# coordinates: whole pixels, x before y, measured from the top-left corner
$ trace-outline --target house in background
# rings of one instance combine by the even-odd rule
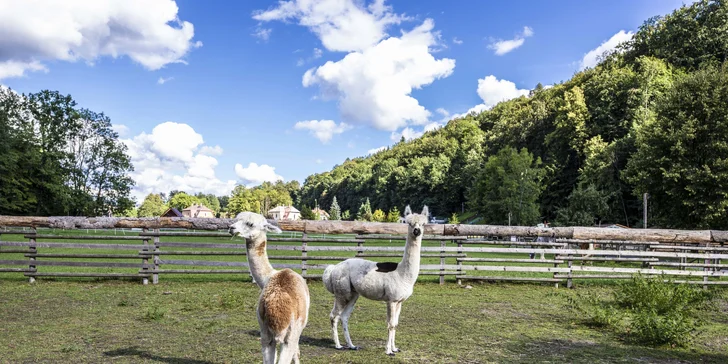
[[[276,220],[298,220],[301,218],[300,211],[292,206],[279,206],[268,211],[269,217]]]
[[[317,207],[311,211],[316,215],[317,215],[319,220],[328,220],[330,219],[330,215],[324,210]]]
[[[183,217],[183,215],[178,209],[174,208],[170,208],[162,214],[161,217]]]
[[[208,218],[214,218],[215,216],[214,211],[201,204],[196,204],[182,210],[182,215],[185,217]]]

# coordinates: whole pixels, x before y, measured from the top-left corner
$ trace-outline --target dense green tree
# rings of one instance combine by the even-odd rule
[[[559,226],[592,226],[600,221],[607,213],[609,208],[608,201],[608,196],[594,186],[594,185],[580,186],[576,187],[568,198],[567,206],[559,209],[557,212],[557,217],[555,224]]]
[[[301,214],[301,219],[306,220],[319,220],[319,215],[313,212],[311,208],[305,205],[303,205],[300,210]]]
[[[349,210],[345,210],[342,214],[342,220],[349,220],[351,219],[351,215]]]
[[[330,220],[341,220],[341,209],[339,205],[335,196],[334,195],[329,212],[330,217]]]
[[[372,215],[372,221],[379,222],[385,222],[387,216],[386,215],[381,209],[378,209],[374,211]]]
[[[389,210],[386,219],[387,222],[399,222],[400,214],[399,209],[395,206]]]
[[[170,199],[168,203],[169,208],[177,208],[180,212],[185,209],[193,205],[199,204],[200,200],[196,197],[188,194],[185,192],[176,192]]]
[[[649,193],[653,219],[656,224],[667,227],[728,229],[728,162],[728,73],[728,63],[721,67],[709,66],[681,78],[657,105],[654,120],[646,122],[636,130],[636,152],[629,161],[626,172],[629,181],[635,185],[634,192],[639,197],[643,193]]]
[[[0,87],[0,148],[3,156],[0,168],[0,213],[43,215],[108,215],[129,209],[134,204],[129,195],[134,182],[127,175],[133,170],[125,145],[118,141],[118,134],[111,129],[111,120],[103,114],[79,108],[70,96],[47,90],[32,94],[20,95],[4,87]]]
[[[457,213],[453,213],[451,217],[448,219],[448,223],[451,224],[459,224],[460,222]]]
[[[148,194],[138,209],[138,217],[159,217],[168,209],[164,202],[160,194]]]
[[[535,159],[524,147],[519,153],[516,149],[507,147],[499,151],[497,155],[489,157],[477,179],[471,193],[470,200],[471,208],[485,218],[487,223],[507,225],[510,221],[514,225],[533,225],[539,221],[539,206],[537,202],[542,189],[541,181],[543,174],[540,158]]]
[[[365,202],[362,203],[358,211],[357,216],[357,220],[364,221],[372,221],[373,215],[372,213],[370,201],[368,197],[367,197]]]

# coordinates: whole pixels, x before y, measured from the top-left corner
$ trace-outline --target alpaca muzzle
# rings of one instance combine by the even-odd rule
[[[420,236],[422,232],[420,228],[414,228],[412,233],[414,237],[416,237]]]

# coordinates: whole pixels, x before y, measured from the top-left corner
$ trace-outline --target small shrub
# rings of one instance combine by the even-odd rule
[[[144,315],[144,319],[151,321],[156,321],[160,320],[164,318],[166,314],[166,311],[162,309],[158,306],[151,306],[153,307],[149,307]]]
[[[696,321],[687,315],[679,311],[672,311],[665,315],[659,315],[654,311],[644,310],[634,312],[632,319],[628,336],[634,341],[638,343],[655,346],[666,344],[674,347],[679,346],[683,347],[688,345],[692,340],[692,334],[697,327]]]
[[[640,275],[636,275],[630,280],[622,284],[615,294],[615,300],[621,307],[635,311],[648,310],[653,310],[659,315],[665,315],[675,311],[683,312],[687,310],[689,311],[710,299],[710,292],[699,288],[685,284],[675,284],[669,281],[665,282],[663,278],[646,278]]]
[[[689,345],[693,338],[693,334],[700,325],[695,313],[698,309],[706,308],[708,303],[713,297],[713,293],[685,284],[675,284],[670,281],[665,281],[664,277],[648,278],[638,275],[620,285],[613,295],[612,299],[591,295],[578,295],[567,298],[568,306],[583,318],[587,326],[610,329],[618,333],[625,333],[627,338],[636,343],[655,346],[668,345],[673,347]]]

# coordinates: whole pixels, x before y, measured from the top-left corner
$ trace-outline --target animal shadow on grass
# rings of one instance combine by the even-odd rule
[[[315,338],[302,335],[299,340],[299,343],[303,345],[313,346],[325,348],[330,348],[334,350],[333,341],[329,339]],[[245,333],[256,338],[260,338],[260,330],[247,330]]]
[[[130,356],[137,356],[144,359],[152,360],[165,363],[178,364],[212,364],[212,362],[200,360],[181,358],[168,357],[164,357],[152,354],[146,351],[140,350],[136,347],[130,347],[104,352],[104,355],[111,357]]]

